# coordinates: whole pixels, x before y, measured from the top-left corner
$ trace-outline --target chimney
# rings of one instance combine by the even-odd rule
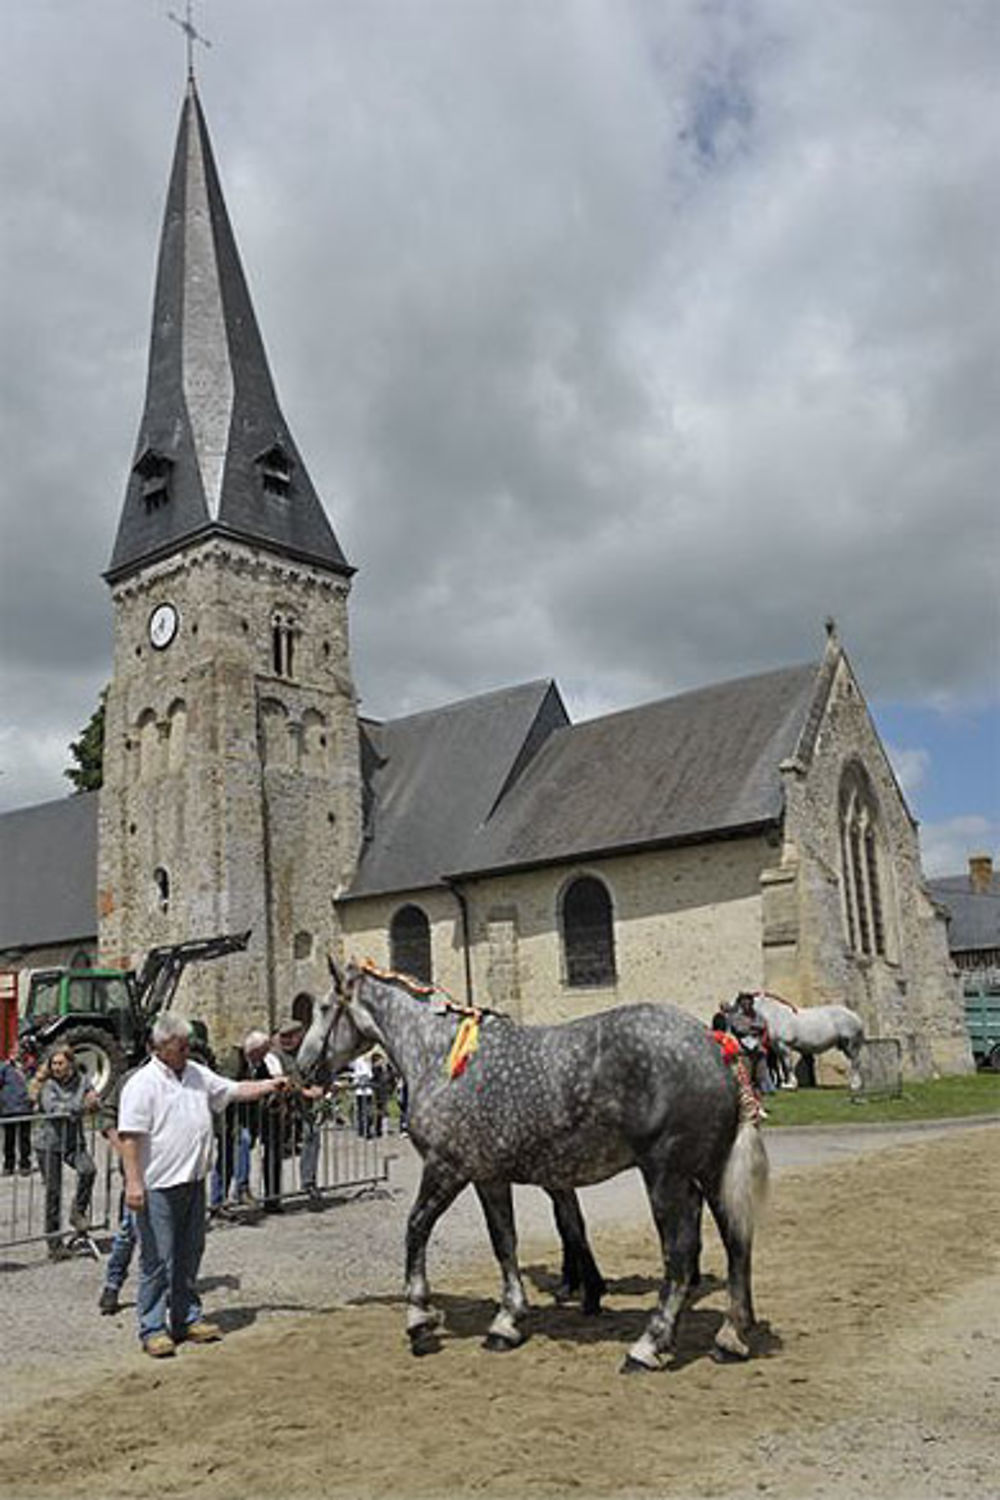
[[[992,888],[993,872],[992,857],[988,854],[976,854],[968,858],[970,891],[974,894],[989,894]]]

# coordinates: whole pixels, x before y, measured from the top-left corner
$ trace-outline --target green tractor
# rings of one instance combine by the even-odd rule
[[[153,948],[138,971],[100,968],[39,969],[32,973],[20,1033],[21,1043],[44,1057],[57,1042],[71,1046],[79,1064],[86,1070],[98,1095],[103,1099],[125,1071],[141,1062],[146,1055],[153,1023],[172,1003],[181,975],[189,963],[217,958],[247,949],[250,931]],[[204,1023],[192,1021],[192,1055],[215,1066]]]

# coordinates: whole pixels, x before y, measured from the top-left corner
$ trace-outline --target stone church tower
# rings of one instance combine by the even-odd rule
[[[145,407],[107,579],[115,614],[113,674],[107,700],[104,784],[100,800],[98,901],[102,960],[136,963],[151,945],[252,928],[248,952],[189,970],[178,1005],[205,1017],[219,1045],[325,987],[326,951],[336,937],[335,897],[353,873],[362,832],[356,705],[349,660],[347,605],[351,573],[281,412],[225,207],[193,78],[183,104],[159,252]]]

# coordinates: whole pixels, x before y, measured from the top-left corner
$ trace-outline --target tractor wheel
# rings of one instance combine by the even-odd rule
[[[71,1046],[79,1067],[85,1070],[95,1091],[101,1100],[105,1099],[125,1069],[125,1059],[119,1043],[111,1033],[98,1027],[74,1026],[59,1036],[56,1046]]]

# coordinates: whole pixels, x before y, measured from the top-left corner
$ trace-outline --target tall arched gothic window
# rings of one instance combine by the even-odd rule
[[[394,914],[390,927],[390,955],[391,967],[398,972],[408,974],[424,983],[432,983],[432,962],[430,926],[427,916],[420,907],[410,904],[402,907]]]
[[[272,670],[276,676],[288,679],[295,677],[295,652],[299,630],[295,616],[286,611],[274,611],[271,622],[271,642]]]
[[[614,983],[616,977],[613,911],[610,896],[603,882],[591,876],[583,876],[572,881],[563,894],[561,917],[565,982],[572,987],[602,986]]]
[[[877,804],[869,777],[859,762],[847,766],[841,781],[839,804],[839,819],[842,891],[847,940],[852,952],[862,956],[886,956],[885,896],[886,884],[886,860]]]

